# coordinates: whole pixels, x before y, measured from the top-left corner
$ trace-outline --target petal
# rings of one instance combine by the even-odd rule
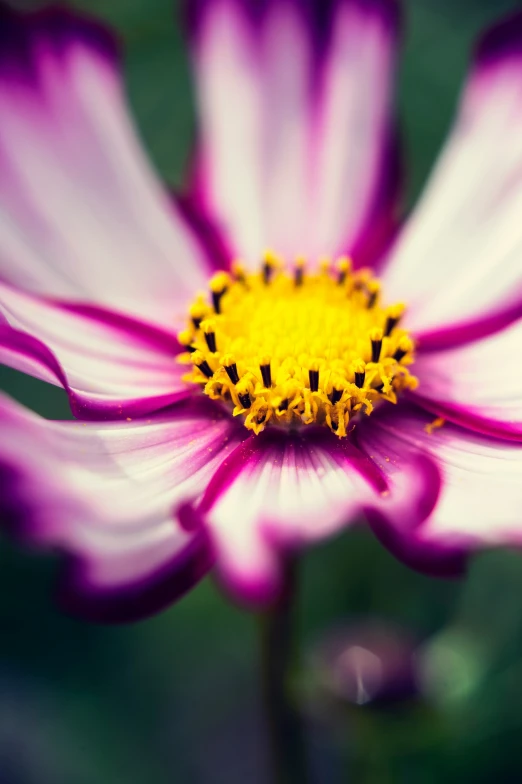
[[[384,472],[347,439],[340,440],[324,428],[314,429],[307,428],[297,433],[269,430],[258,436],[249,438],[224,463],[213,478],[197,511],[205,520],[216,550],[218,571],[223,581],[234,596],[249,604],[265,603],[274,598],[280,588],[282,552],[332,535],[356,520],[364,507],[383,507],[392,515],[416,514],[414,492],[424,486],[416,466],[412,466],[415,476],[408,477],[406,470],[401,477],[388,482]]]
[[[330,24],[331,38],[325,59],[314,141],[315,169],[312,188],[315,195],[309,217],[315,227],[309,251],[311,255],[336,254],[349,251],[359,265],[371,260],[366,257],[366,251],[378,251],[396,228],[396,211],[400,181],[397,141],[391,115],[398,28],[398,5],[394,2],[348,0],[337,0],[329,3],[332,9]]]
[[[384,278],[387,296],[410,303],[406,324],[421,334],[424,343],[466,339],[470,325],[480,330],[480,322],[486,320],[489,330],[502,326],[503,316],[520,315],[522,300],[522,145],[521,141],[522,117],[522,14],[519,13],[487,34],[478,49],[473,69],[464,93],[455,126],[418,207],[390,259]]]
[[[484,339],[445,351],[429,352],[419,352],[415,367],[415,373],[421,382],[414,397],[423,405],[441,416],[483,433],[504,438],[519,440],[522,436],[522,369],[518,360],[522,343],[522,320]]]
[[[188,498],[200,496],[217,465],[237,443],[237,425],[212,405],[191,403],[151,419],[120,423],[85,424],[45,421],[2,396],[0,400],[0,517],[13,533],[43,546],[56,548],[70,555],[63,595],[66,604],[100,620],[132,619],[159,609],[192,586],[210,568],[210,551],[204,533],[184,530],[175,519],[175,509]]]
[[[468,431],[449,423],[439,428],[430,427],[431,416],[414,407],[400,406],[395,410],[373,420],[374,429],[366,434],[367,445],[373,448],[375,440],[392,450],[398,444],[417,453],[428,456],[437,463],[442,479],[441,491],[434,509],[422,524],[409,532],[411,548],[420,547],[440,555],[445,551],[456,558],[469,549],[497,545],[520,545],[522,541],[522,520],[520,511],[522,507],[522,449],[519,445]]]
[[[267,245],[290,257],[304,253],[311,257],[351,250],[362,256],[370,222],[375,236],[389,227],[396,182],[395,150],[391,144],[390,103],[398,13],[394,0],[314,0],[310,3],[268,0],[258,5],[242,0],[197,0],[190,4],[201,128],[196,187],[204,209],[212,214],[227,238],[231,251],[253,265]]]
[[[462,549],[423,540],[419,532],[424,521],[429,517],[436,505],[441,491],[441,468],[429,451],[407,438],[401,430],[407,420],[403,412],[410,412],[405,403],[398,406],[386,405],[359,424],[356,431],[356,442],[361,451],[372,458],[386,477],[387,484],[392,490],[389,498],[383,497],[380,504],[375,501],[364,509],[366,519],[380,542],[400,560],[407,565],[426,574],[447,577],[460,576],[465,569],[465,560]],[[427,425],[434,417],[425,417],[421,420],[420,429]]]
[[[132,319],[99,308],[47,301],[18,291],[0,283],[0,312],[5,324],[0,323],[0,362],[49,382],[64,386],[68,394],[73,412],[79,418],[123,418],[156,410],[191,394],[193,387],[181,381],[187,367],[177,363],[175,356],[181,350],[173,334]]]
[[[47,11],[27,16],[18,15],[1,4],[0,15],[0,278],[33,292],[108,305],[164,323],[172,319],[173,303],[183,303],[204,282],[209,267],[192,231],[160,187],[144,156],[129,120],[115,56],[115,47],[109,36],[94,23],[78,19],[65,11]]]
[[[295,546],[330,535],[341,526],[351,523],[360,508],[359,499],[373,485],[378,491],[386,489],[370,461],[366,460],[348,443],[339,443],[325,431],[310,435],[308,431],[293,434],[269,430],[258,436],[253,436],[226,460],[213,479],[203,499],[199,512],[205,515],[217,553],[219,571],[226,585],[237,595],[248,602],[267,601],[279,589],[280,565],[276,546]]]

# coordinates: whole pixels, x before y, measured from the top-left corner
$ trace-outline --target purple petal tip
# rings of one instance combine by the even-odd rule
[[[517,58],[522,56],[522,11],[518,11],[506,17],[486,31],[483,36],[479,39],[475,52],[476,60],[483,65],[490,65],[501,59],[508,57],[515,57]]]
[[[436,543],[428,543],[419,539],[413,534],[404,536],[390,525],[388,520],[379,512],[375,510],[367,510],[366,515],[369,525],[377,539],[394,557],[408,567],[427,576],[446,579],[457,579],[465,576],[468,558],[467,554],[462,548],[441,545]]]
[[[63,54],[71,44],[80,42],[112,61],[118,58],[119,44],[115,36],[100,23],[87,15],[75,12],[60,6],[54,6],[25,13],[16,10],[0,1],[0,69],[15,74],[36,77],[35,61],[37,44],[44,43],[59,55]]]
[[[401,9],[399,0],[226,0],[231,6],[235,6],[245,18],[257,27],[261,24],[268,13],[277,5],[285,2],[296,9],[302,15],[309,28],[312,36],[319,44],[328,39],[333,21],[340,10],[344,7],[358,9],[361,13],[374,14],[382,19],[383,23],[393,29],[397,29],[400,25],[401,17]],[[184,14],[189,31],[193,34],[198,34],[205,16],[213,6],[217,5],[218,0],[184,0]]]
[[[214,558],[206,536],[203,532],[194,539],[188,552],[176,557],[159,571],[145,580],[122,588],[104,590],[90,584],[82,562],[66,556],[65,570],[58,588],[58,604],[66,612],[92,622],[103,624],[119,624],[137,622],[162,611],[181,598],[208,574],[213,565]]]

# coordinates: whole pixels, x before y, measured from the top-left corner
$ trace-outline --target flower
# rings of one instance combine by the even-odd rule
[[[282,554],[334,534],[364,517],[382,542],[407,563],[433,574],[460,572],[470,549],[521,541],[522,376],[517,358],[522,331],[522,263],[520,105],[522,94],[522,15],[492,29],[480,42],[453,130],[419,205],[403,227],[397,219],[400,170],[391,95],[399,18],[394,0],[191,0],[189,22],[201,124],[189,195],[173,198],[161,189],[139,148],[127,116],[112,39],[93,22],[57,10],[23,17],[0,6],[0,356],[5,363],[65,389],[78,422],[47,422],[3,396],[0,405],[0,504],[3,520],[17,536],[68,553],[63,595],[70,606],[102,620],[135,618],[162,607],[192,586],[213,566],[234,597],[253,603],[271,602],[280,588]]]
[[[336,714],[331,709],[353,704],[361,706],[370,704],[383,706],[392,705],[414,699],[418,694],[415,660],[418,641],[406,630],[377,618],[371,618],[360,621],[345,622],[327,630],[314,646],[308,657],[312,684],[310,704],[311,708],[333,718]],[[305,687],[310,688],[308,681]]]

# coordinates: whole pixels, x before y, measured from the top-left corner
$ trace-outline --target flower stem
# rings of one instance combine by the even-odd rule
[[[288,690],[288,681],[294,653],[294,610],[297,579],[297,566],[295,558],[287,558],[284,567],[284,585],[280,597],[262,617],[261,640],[263,690],[272,762],[274,773],[274,781],[278,784],[306,784],[309,780],[304,733],[302,722],[289,697]]]

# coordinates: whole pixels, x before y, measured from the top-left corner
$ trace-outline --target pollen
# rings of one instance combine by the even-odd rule
[[[230,274],[221,271],[210,280],[208,294],[199,293],[189,309],[186,327],[177,337],[184,350],[177,358],[190,369],[184,380],[200,386],[205,394],[230,406],[235,416],[241,416],[246,427],[257,434],[269,425],[291,427],[324,424],[341,438],[347,435],[358,415],[371,413],[382,402],[395,403],[400,392],[417,387],[417,380],[408,370],[414,359],[414,342],[400,323],[406,307],[401,303],[388,305],[383,303],[380,282],[366,269],[354,271],[350,258],[344,257],[335,262],[322,258],[313,268],[302,256],[288,265],[272,251],[267,251],[257,272],[249,273],[239,260],[232,265]]]
[[[438,417],[431,422],[426,424],[424,429],[429,435],[433,434],[435,430],[442,428],[445,425],[446,421],[444,418]]]

